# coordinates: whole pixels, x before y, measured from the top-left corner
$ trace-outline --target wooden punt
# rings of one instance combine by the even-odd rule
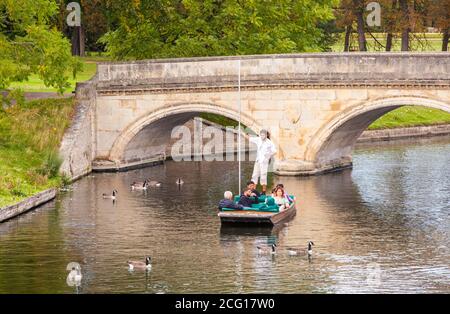
[[[226,211],[222,211],[218,213],[222,224],[235,224],[256,225],[271,225],[273,226],[281,223],[286,222],[294,217],[296,213],[296,205],[294,201],[289,208],[283,211],[279,212],[250,211],[242,210]]]

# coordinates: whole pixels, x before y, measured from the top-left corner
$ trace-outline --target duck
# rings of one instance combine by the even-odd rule
[[[114,189],[112,192],[112,195],[106,194],[105,193],[102,195],[104,199],[110,199],[115,200],[117,197],[118,191]]]
[[[151,263],[151,257],[149,256],[145,258],[145,262],[141,261],[130,261],[132,260],[127,261],[128,267],[129,265],[129,270],[134,270],[135,268],[145,270],[150,270],[152,266]]]
[[[184,182],[181,178],[177,178],[176,184],[180,185],[184,184]]]
[[[276,254],[276,249],[277,245],[275,244],[273,244],[269,247],[263,247],[257,246],[258,252],[258,254],[262,255],[263,254],[272,254],[272,255]]]
[[[131,189],[134,190],[147,190],[148,186],[149,185],[148,180],[143,181],[145,182],[133,182],[131,185]]]

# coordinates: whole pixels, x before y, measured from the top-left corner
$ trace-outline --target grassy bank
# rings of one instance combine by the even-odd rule
[[[442,33],[411,33],[410,50],[414,52],[439,52],[442,48]],[[367,48],[369,52],[381,52],[385,51],[386,41],[386,33],[373,33],[373,38],[370,34],[366,33]],[[330,48],[335,52],[344,52],[344,42],[345,34],[343,33],[339,35],[339,40]],[[401,51],[401,34],[394,34],[391,51]],[[351,37],[350,41],[351,45],[350,50],[358,51],[358,35],[354,32]]]
[[[450,113],[440,110],[418,106],[404,106],[388,113],[383,116],[372,124],[369,128],[371,130],[403,127],[424,126],[444,124],[450,124]]]
[[[36,193],[61,184],[62,178],[57,174],[61,161],[57,154],[61,140],[67,127],[69,126],[74,109],[74,99],[47,99],[28,102],[21,106],[17,105],[0,112],[0,207],[17,202]]]
[[[81,82],[86,81],[90,79],[95,75],[97,67],[97,62],[108,61],[107,57],[95,56],[91,57],[86,57],[80,58],[83,64],[83,69],[77,74],[76,78],[73,78],[72,74],[68,73],[70,86],[65,92],[70,92],[74,90],[77,82]],[[57,92],[57,89],[50,87],[45,86],[42,80],[36,75],[31,75],[27,81],[13,83],[9,88],[19,88],[27,92]]]

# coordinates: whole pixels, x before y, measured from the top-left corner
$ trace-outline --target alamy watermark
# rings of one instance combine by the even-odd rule
[[[71,2],[66,6],[66,10],[71,12],[67,15],[66,21],[68,26],[71,27],[80,27],[81,25],[81,7],[79,3],[77,2]]]

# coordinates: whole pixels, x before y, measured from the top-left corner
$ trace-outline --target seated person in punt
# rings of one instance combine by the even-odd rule
[[[284,190],[280,187],[276,187],[273,191],[272,196],[275,201],[275,205],[276,203],[279,207],[279,210],[282,211],[287,209],[290,207],[290,203],[288,199],[285,194]]]
[[[258,204],[258,199],[252,195],[252,189],[247,187],[248,188],[244,189],[243,193],[240,197],[238,204],[242,205],[244,207],[252,207],[253,204]]]
[[[224,194],[224,199],[220,200],[219,205],[219,210],[221,210],[224,208],[234,209],[238,210],[242,210],[243,208],[243,206],[239,204],[236,204],[233,200],[233,195],[231,191],[226,191]]]
[[[275,188],[275,189],[278,188],[282,188],[284,192],[285,196],[290,203],[292,203],[294,200],[285,189],[283,184],[282,183],[278,183]],[[273,189],[272,193],[274,191]]]
[[[247,184],[247,188],[251,189],[252,193],[252,196],[259,198],[261,195],[261,193],[260,192],[256,190],[256,184],[252,181],[248,181]]]

